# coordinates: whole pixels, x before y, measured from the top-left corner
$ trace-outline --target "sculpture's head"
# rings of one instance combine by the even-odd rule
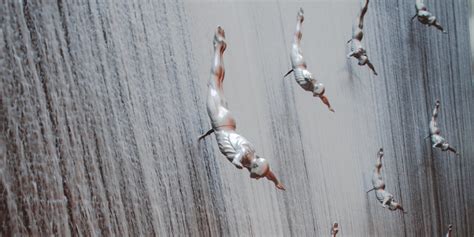
[[[254,178],[258,179],[266,176],[270,170],[269,164],[267,160],[261,157],[256,156],[258,157],[256,158],[251,161],[250,168],[250,175],[253,179]]]
[[[314,85],[313,95],[317,96],[321,96],[324,95],[325,89],[325,87],[323,83],[322,83],[319,82]]]

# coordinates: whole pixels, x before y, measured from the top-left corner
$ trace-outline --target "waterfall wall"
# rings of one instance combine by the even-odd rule
[[[334,221],[340,222],[340,236],[441,236],[451,222],[456,236],[474,235],[474,89],[471,64],[469,29],[469,9],[467,0],[424,1],[449,33],[445,34],[409,19],[415,14],[414,1],[371,1],[365,21],[363,43],[380,76],[373,76],[367,67],[360,67],[354,59],[346,59],[352,25],[361,8],[360,1],[224,1],[162,0],[124,1],[5,0],[0,5],[0,129],[0,235],[65,236],[77,235],[96,236],[325,236]],[[228,46],[224,56],[226,70],[224,89],[230,108],[237,120],[237,130],[254,144],[259,154],[267,159],[287,190],[282,193],[266,180],[251,180],[247,171],[237,170],[220,153],[213,135],[199,145],[196,138],[210,127],[205,105],[212,55],[212,37],[217,24],[225,28]],[[310,70],[326,85],[326,94],[337,112],[330,113],[318,99],[298,86],[291,76],[282,80],[282,75],[290,69],[289,52],[299,6],[304,8],[302,48]],[[405,215],[382,208],[372,193],[367,194],[377,152],[381,146],[385,151],[382,172],[388,189],[409,212]],[[462,153],[458,156],[432,149],[426,136],[435,99],[441,99],[440,125],[443,136]]]

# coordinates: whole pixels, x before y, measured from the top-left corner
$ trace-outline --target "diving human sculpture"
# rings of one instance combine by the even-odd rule
[[[304,13],[301,7],[297,15],[297,21],[296,30],[292,44],[290,59],[292,64],[292,69],[283,76],[285,77],[294,71],[294,76],[296,81],[304,90],[312,92],[314,97],[319,97],[322,101],[329,109],[330,111],[334,112],[334,110],[331,106],[328,99],[324,94],[325,92],[325,88],[323,84],[315,79],[312,73],[307,70],[307,66],[302,54],[301,45],[301,41],[302,35],[301,31],[302,23],[304,20]]]
[[[331,237],[336,237],[337,234],[339,230],[339,225],[336,221],[335,223],[333,223],[331,230]]]
[[[419,22],[425,25],[429,26],[433,26],[444,33],[447,33],[439,23],[436,18],[432,13],[428,12],[426,5],[420,0],[417,0],[415,5],[416,11],[416,15],[412,17],[412,21],[416,18],[417,18]]]
[[[430,135],[433,149],[434,148],[439,148],[443,151],[450,151],[456,154],[458,154],[456,150],[449,144],[446,141],[440,134],[441,131],[436,120],[437,120],[438,114],[439,112],[440,102],[441,101],[437,100],[435,106],[429,126],[430,130]]]
[[[357,59],[360,66],[366,65],[372,70],[375,75],[378,75],[373,65],[370,61],[367,55],[367,53],[363,46],[361,42],[363,38],[363,21],[366,13],[368,9],[369,0],[366,0],[364,7],[363,7],[359,16],[356,20],[356,24],[354,25],[352,38],[346,43],[348,43],[352,42],[351,46],[351,50],[352,50],[347,56],[347,58],[353,57]]]
[[[452,237],[452,228],[453,228],[452,224],[449,224],[448,229],[448,231],[445,236],[448,237]]]
[[[377,154],[377,159],[372,179],[372,182],[373,188],[367,192],[373,191],[374,190],[376,194],[376,197],[380,203],[381,203],[384,208],[388,207],[389,210],[394,211],[399,209],[405,213],[406,213],[401,205],[402,204],[397,203],[393,197],[393,195],[385,190],[385,184],[382,178],[381,172],[382,164],[382,159],[384,154],[382,149],[381,147]]]
[[[278,189],[284,190],[283,184],[279,181],[271,170],[267,160],[257,155],[253,146],[249,141],[242,136],[236,133],[236,121],[229,110],[224,96],[223,85],[225,71],[223,61],[223,55],[226,48],[225,33],[222,27],[218,26],[215,33],[214,42],[214,57],[211,72],[211,77],[208,86],[207,110],[213,128],[198,138],[200,140],[214,132],[221,153],[239,169],[246,168],[250,171],[250,177],[257,179],[265,177],[274,183]]]

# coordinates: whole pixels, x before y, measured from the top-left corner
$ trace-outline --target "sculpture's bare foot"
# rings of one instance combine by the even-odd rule
[[[281,190],[285,190],[285,189],[282,183],[279,182],[279,183],[275,185],[276,187],[277,188]]]
[[[217,28],[215,34],[214,41],[214,45],[216,48],[220,47],[220,51],[223,52],[226,48],[225,33],[224,29],[220,26],[217,26]]]
[[[378,156],[383,156],[384,152],[383,154],[383,148],[380,148],[378,152]]]
[[[304,12],[302,8],[300,8],[298,13],[297,16],[297,21],[303,22],[304,20]]]
[[[338,224],[336,221],[335,224],[334,222],[331,230],[331,234],[335,236],[338,232],[339,230]]]

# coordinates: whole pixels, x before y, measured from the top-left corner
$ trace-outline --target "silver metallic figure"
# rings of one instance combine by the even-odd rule
[[[361,42],[363,38],[363,23],[364,17],[368,9],[369,0],[366,0],[365,4],[361,11],[360,16],[356,19],[356,23],[354,26],[353,30],[353,34],[352,38],[346,43],[350,43],[352,40],[351,49],[352,50],[347,56],[347,58],[353,57],[359,60],[358,65],[362,66],[366,65],[373,71],[375,75],[378,75],[372,63],[369,61],[366,50],[363,47]]]
[[[336,222],[334,223],[333,224],[331,230],[331,237],[336,237],[337,234],[339,230],[339,226],[337,222]]]
[[[383,149],[381,147],[377,154],[377,159],[373,175],[372,182],[373,187],[371,190],[367,191],[367,193],[371,191],[375,190],[376,194],[376,197],[383,207],[388,207],[389,210],[394,211],[398,209],[406,213],[401,205],[402,204],[397,203],[393,197],[393,195],[385,190],[385,184],[382,178],[381,173],[383,153]]]
[[[297,15],[297,22],[295,35],[292,44],[291,54],[290,57],[292,65],[292,69],[287,73],[283,76],[285,77],[294,71],[295,80],[304,90],[312,92],[314,97],[319,97],[322,101],[329,109],[330,111],[335,112],[331,106],[328,99],[324,94],[325,92],[325,88],[323,84],[315,79],[312,73],[307,70],[307,66],[302,54],[301,45],[300,46],[302,35],[301,31],[302,23],[304,20],[304,13],[301,7]]]
[[[424,25],[433,26],[435,27],[444,33],[447,33],[439,23],[436,18],[432,13],[428,12],[426,5],[420,0],[417,0],[416,4],[415,5],[416,11],[416,15],[411,18],[412,22],[417,16],[418,21]]]
[[[257,179],[265,177],[273,182],[278,189],[284,190],[284,186],[276,177],[271,170],[267,160],[257,155],[253,146],[249,141],[242,136],[236,133],[236,122],[227,106],[227,102],[224,97],[223,84],[225,72],[223,61],[223,55],[226,48],[225,33],[222,27],[218,26],[214,38],[214,58],[211,70],[211,77],[208,86],[209,92],[207,102],[207,109],[209,117],[211,121],[212,129],[200,136],[198,140],[202,139],[214,132],[221,153],[239,169],[246,168],[250,171],[250,177]]]
[[[441,136],[440,135],[441,130],[439,128],[436,120],[438,116],[440,104],[440,100],[437,100],[435,106],[429,126],[430,130],[430,134],[429,137],[431,137],[432,147],[435,148],[439,148],[443,151],[448,151],[448,150],[456,154],[458,154],[456,150],[446,142],[446,140]]]
[[[446,235],[446,237],[452,237],[452,229],[453,227],[451,223],[448,227],[448,231]]]

